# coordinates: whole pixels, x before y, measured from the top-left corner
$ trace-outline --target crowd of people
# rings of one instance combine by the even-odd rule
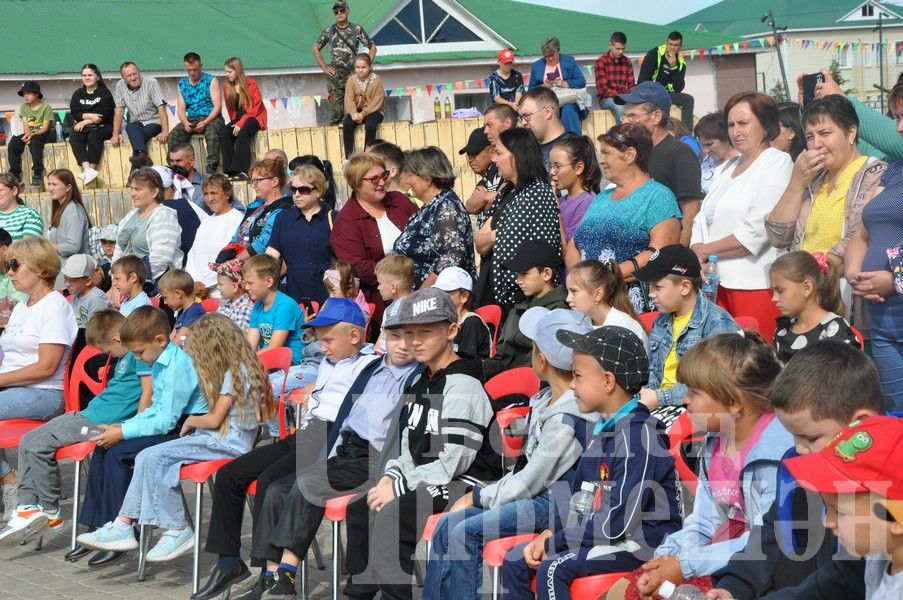
[[[612,34],[608,53],[596,65],[600,104],[613,110],[620,121],[595,141],[579,132],[579,103],[564,100],[560,90],[579,86],[573,58],[561,55],[556,39],[545,46],[526,87],[504,50],[489,90],[495,101],[460,152],[481,180],[465,200],[453,191],[457,173],[438,147],[403,148],[376,138],[381,88],[369,55],[345,38],[359,30],[347,21],[347,4],[335,2],[336,26],[325,31],[314,50],[336,38],[354,50],[340,66],[333,55],[332,89],[345,91],[335,114],[348,130],[367,129],[366,149],[349,153],[341,171],[352,193],[338,199],[332,166],[316,156],[287,157],[276,147],[250,164],[249,137],[267,126],[253,79],[246,77],[240,59],[231,58],[224,85],[202,71],[199,56],[186,54],[187,77],[180,83],[179,124],[169,133],[169,166],[150,165],[142,142],[168,131],[157,88],[130,62],[112,95],[89,64],[74,102],[83,181],[94,171],[103,139],[112,139],[129,107],[128,135],[136,152],[128,180],[133,209],[117,225],[96,226],[82,203],[76,175],[64,168],[46,174],[52,207],[48,223],[21,199],[21,173],[0,174],[0,429],[5,419],[40,419],[20,441],[16,468],[0,453],[4,525],[0,543],[24,542],[65,528],[55,451],[74,442],[95,442],[81,510],[75,517],[87,529],[65,557],[107,566],[139,548],[135,526],[152,526],[161,531],[145,560],[165,563],[195,548],[195,535],[179,494],[181,465],[229,459],[216,473],[205,551],[217,556],[211,576],[190,597],[212,600],[253,575],[241,554],[245,500],[253,483],[251,566],[260,570],[240,593],[240,599],[295,597],[299,563],[307,556],[331,499],[348,495],[345,595],[350,598],[412,598],[415,548],[429,516],[444,512],[434,531],[423,582],[423,598],[481,598],[483,549],[490,541],[525,535],[509,546],[500,573],[507,598],[571,598],[570,585],[580,577],[618,573],[607,598],[655,598],[672,584],[692,583],[712,599],[898,597],[903,589],[903,481],[895,467],[903,451],[903,424],[887,412],[903,409],[903,153],[874,155],[895,128],[893,119],[863,114],[827,74],[813,101],[789,111],[757,91],[733,95],[722,112],[701,117],[691,133],[668,129],[674,101],[692,118],[692,99],[684,93],[679,36],[648,55],[642,69],[652,71],[637,84],[622,77],[625,35]],[[108,360],[106,387],[74,408],[64,398],[64,379],[86,345],[101,354],[83,367],[95,379]],[[533,398],[488,395],[484,384],[496,377],[532,378],[543,383]],[[224,174],[196,172],[191,135],[205,135],[210,169],[222,152]],[[523,455],[508,469],[499,454],[500,435],[523,437]],[[528,408],[521,430],[499,430],[495,417],[513,406]],[[290,355],[288,374],[266,372],[263,361],[275,349]],[[255,197],[246,207],[235,200],[234,180],[245,173]],[[693,452],[673,452],[675,435],[699,432]],[[889,95],[898,123],[903,118],[903,82]],[[278,410],[285,391],[300,397],[298,410]],[[41,95],[28,83],[21,90],[30,106]],[[132,111],[138,80],[145,112]]]

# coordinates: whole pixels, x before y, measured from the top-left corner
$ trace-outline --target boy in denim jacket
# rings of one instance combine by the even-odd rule
[[[695,252],[684,246],[674,243],[653,253],[651,259],[644,267],[634,271],[633,275],[636,279],[650,283],[650,294],[662,313],[655,319],[649,338],[649,383],[640,391],[640,401],[652,410],[662,406],[683,406],[687,387],[676,381],[677,364],[690,348],[703,339],[722,333],[739,331],[739,327],[725,310],[710,301],[699,292],[702,281],[700,264]]]

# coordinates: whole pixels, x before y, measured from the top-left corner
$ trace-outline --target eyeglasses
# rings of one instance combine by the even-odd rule
[[[628,113],[626,112],[622,114],[622,120],[629,121],[633,122],[647,115],[651,114],[651,111],[641,111],[643,112],[637,111],[639,112],[632,112]]]
[[[556,172],[560,171],[562,167],[569,166],[573,166],[573,163],[566,163],[562,164],[552,163],[549,166],[549,171],[552,172]]]
[[[308,195],[317,189],[309,186],[289,186],[292,194]]]
[[[12,271],[10,272],[16,273],[22,265],[17,259],[11,259],[11,260],[3,262],[3,273],[7,272]]]
[[[250,181],[250,185],[254,187],[258,185],[263,181],[271,179],[275,179],[278,177],[274,176],[269,176],[271,177],[255,178],[251,179]]]
[[[533,115],[547,108],[547,106],[542,106],[533,111],[526,113],[519,113],[519,116],[522,122],[526,123],[529,122]]]
[[[375,176],[367,177],[362,178],[363,181],[367,181],[375,184],[380,181],[387,181],[390,177],[390,173],[388,170],[384,170],[383,172]]]

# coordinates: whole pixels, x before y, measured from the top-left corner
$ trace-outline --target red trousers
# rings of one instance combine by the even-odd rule
[[[772,293],[770,289],[748,290],[739,290],[729,289],[722,286],[718,290],[717,304],[726,310],[735,318],[740,317],[754,317],[758,322],[757,332],[771,345],[776,328],[776,321],[780,313],[771,299]]]

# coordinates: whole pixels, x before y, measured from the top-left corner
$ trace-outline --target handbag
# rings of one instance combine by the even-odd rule
[[[551,89],[557,96],[560,106],[568,104],[576,103],[577,101],[580,90],[572,88],[568,88],[553,86]]]

